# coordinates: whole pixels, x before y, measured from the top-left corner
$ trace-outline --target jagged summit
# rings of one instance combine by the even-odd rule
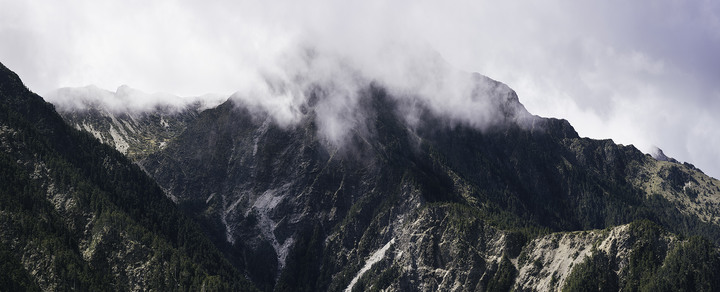
[[[435,84],[416,90],[403,89],[380,81],[355,80],[348,84],[330,80],[291,82],[276,80],[266,85],[268,91],[237,92],[230,97],[234,106],[248,109],[255,116],[266,116],[274,123],[283,127],[296,127],[309,118],[315,122],[317,131],[321,138],[336,147],[343,147],[349,133],[367,130],[367,121],[374,116],[377,109],[371,107],[373,94],[383,92],[396,114],[407,127],[414,128],[421,123],[433,122],[445,127],[468,126],[482,131],[493,128],[514,125],[529,129],[544,124],[539,117],[531,115],[520,102],[516,93],[506,85],[474,72],[436,80]],[[217,105],[216,96],[206,96],[184,99],[167,94],[148,94],[124,85],[113,92],[92,86],[77,88],[61,88],[48,95],[46,99],[56,105],[59,112],[77,128],[86,129],[103,141],[108,141],[122,152],[127,152],[127,142],[114,142],[118,136],[110,133],[111,127],[103,126],[87,118],[104,116],[114,124],[115,131],[126,141],[130,138],[122,132],[134,131],[137,125],[127,128],[127,124],[133,124],[149,115],[158,114],[166,117],[158,123],[165,127],[172,116],[192,112],[197,113]],[[459,89],[450,88],[446,83],[457,84]]]
[[[78,291],[200,290],[204,287],[211,290],[254,290],[243,274],[230,264],[202,232],[195,222],[182,213],[165,195],[155,182],[120,153],[92,138],[86,133],[71,129],[55,111],[54,107],[26,88],[15,74],[0,63],[0,289],[4,291]]]
[[[463,120],[466,116],[447,116],[442,108],[431,108],[424,100],[405,97],[377,85],[360,93],[356,109],[335,121],[353,121],[343,139],[352,155],[324,144],[320,106],[329,96],[319,97],[294,126],[285,127],[273,122],[271,113],[258,114],[250,107],[233,101],[200,114],[178,138],[140,163],[161,185],[210,229],[216,241],[230,245],[227,250],[247,255],[250,277],[268,289],[305,286],[310,290],[337,290],[373,286],[401,290],[448,290],[458,286],[484,290],[502,265],[520,271],[522,281],[508,284],[525,289],[560,289],[562,284],[540,275],[543,268],[520,258],[521,249],[533,254],[558,253],[557,261],[533,256],[540,263],[568,265],[559,259],[571,256],[555,248],[525,245],[507,230],[547,229],[554,232],[598,229],[630,223],[641,218],[662,218],[663,226],[678,233],[686,226],[708,226],[686,232],[709,232],[715,240],[720,239],[720,218],[713,210],[720,207],[720,192],[713,181],[688,166],[653,160],[633,147],[614,144],[611,140],[581,139],[567,121],[535,117],[529,125],[513,122],[519,103],[514,92],[488,86],[482,92],[499,92],[487,99],[488,104],[509,105],[505,122],[482,128]],[[369,262],[375,262],[375,273],[362,268]],[[438,270],[451,271],[443,278],[432,272]],[[569,276],[571,269],[566,267],[558,279]],[[518,262],[502,261],[505,256]]]
[[[650,155],[654,158],[659,161],[666,161],[675,163],[679,163],[680,162],[671,157],[666,156],[662,149],[658,147],[654,147],[651,152]]]
[[[189,122],[193,120],[200,112],[216,106],[228,98],[220,95],[210,94],[197,97],[183,97],[162,93],[149,94],[126,85],[119,86],[115,92],[99,88],[93,85],[82,87],[58,89],[45,96],[45,99],[54,104],[59,113],[72,126],[77,129],[86,131],[102,142],[112,146],[122,153],[134,159],[139,159],[166,146],[169,141],[181,133]]]
[[[508,86],[467,73],[413,89],[377,81],[354,83],[313,79],[310,83],[277,82],[271,91],[248,95],[238,94],[221,105],[183,117],[147,112],[147,120],[130,121],[136,116],[94,111],[62,114],[68,124],[97,135],[102,141],[118,148],[117,141],[160,141],[164,143],[128,143],[125,154],[144,170],[185,214],[198,221],[204,233],[223,254],[209,260],[228,261],[263,291],[336,291],[341,290],[440,291],[460,289],[487,291],[530,290],[632,290],[668,287],[693,290],[687,283],[699,283],[710,290],[720,289],[720,255],[716,246],[720,239],[720,183],[688,165],[656,160],[630,146],[579,137],[568,121],[531,116]],[[199,273],[197,288],[222,278]],[[20,136],[0,126],[0,142]],[[87,160],[110,170],[118,167],[111,160]],[[143,126],[163,130],[167,124],[173,133],[138,130]],[[131,207],[136,198],[131,196],[118,201]],[[107,185],[114,186],[119,177],[113,175]],[[121,244],[108,252],[135,245]],[[187,272],[164,274],[168,279]],[[15,156],[0,162],[15,163]],[[104,146],[105,153],[120,154]],[[346,146],[329,143],[335,138]],[[134,185],[124,183],[118,192]],[[86,172],[93,179],[96,168]]]

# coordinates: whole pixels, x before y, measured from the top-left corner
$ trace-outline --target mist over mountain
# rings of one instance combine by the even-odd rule
[[[115,149],[103,144],[91,135],[68,126],[56,112],[54,106],[28,90],[17,75],[0,63],[0,276],[0,289],[9,291],[108,290],[134,291],[150,289],[165,290],[191,290],[212,289],[253,291],[254,287],[237,268],[227,261],[194,221],[181,212],[152,179]]]
[[[162,147],[136,143],[143,155],[127,153],[189,217],[194,218],[227,260],[244,272],[259,289],[267,291],[322,291],[384,289],[395,291],[462,290],[482,291],[584,289],[591,287],[618,289],[689,287],[720,287],[715,278],[720,237],[720,183],[689,164],[654,158],[631,146],[616,145],[612,140],[582,139],[567,121],[530,115],[510,87],[478,74],[451,70],[444,62],[412,63],[398,71],[415,77],[395,83],[393,75],[371,74],[340,59],[313,55],[310,51],[289,69],[267,74],[263,83],[254,84],[255,91],[238,91],[219,106],[202,110],[190,107],[172,114],[149,111],[143,120],[99,109],[80,116],[75,108],[59,108],[66,123],[79,129],[94,129],[93,135],[121,151],[125,149],[111,132],[123,130],[123,141],[163,141]],[[637,260],[652,256],[652,261]]]
[[[117,114],[122,113],[135,113],[139,114],[151,111],[155,111],[161,108],[166,111],[178,111],[189,105],[194,104],[201,110],[217,106],[228,98],[218,94],[208,94],[196,97],[182,97],[164,93],[159,93],[149,94],[137,89],[132,88],[127,85],[123,85],[117,88],[115,92],[99,88],[94,85],[89,85],[84,87],[68,88],[61,88],[45,94],[43,98],[47,101],[52,103],[61,111],[76,111],[80,112],[87,111],[94,109],[100,109]]]
[[[496,1],[450,1],[434,2],[370,0],[356,3],[316,0],[306,3],[284,0],[270,2],[222,0],[204,4],[183,0],[150,4],[115,0],[101,3],[90,1],[59,2],[46,0],[30,1],[5,0],[0,11],[0,38],[11,40],[0,44],[0,59],[23,76],[29,88],[42,95],[59,87],[76,87],[91,84],[113,91],[124,83],[149,92],[168,92],[183,96],[196,96],[209,92],[228,96],[237,91],[244,92],[265,83],[265,75],[288,71],[286,67],[304,63],[299,57],[310,47],[320,55],[340,57],[354,64],[349,67],[379,71],[394,67],[404,57],[425,55],[427,46],[440,53],[454,67],[469,72],[479,72],[509,85],[521,96],[525,107],[535,115],[561,117],[570,121],[582,136],[598,139],[611,138],[618,143],[635,146],[647,154],[657,145],[677,159],[695,164],[714,177],[720,177],[720,118],[715,114],[720,106],[720,61],[715,52],[720,51],[719,3],[708,1],[681,2],[670,0],[626,2],[617,0],[589,3],[579,3],[557,0],[541,3],[527,3]]]
[[[537,2],[485,1],[229,1],[102,1],[0,0],[0,127],[0,291],[630,291],[720,291],[720,180],[720,106],[720,2],[671,0],[579,2],[556,0]]]
[[[390,47],[377,54],[372,66],[363,65],[359,60],[320,52],[311,49],[303,50],[286,58],[287,63],[278,70],[262,73],[263,80],[228,97],[257,115],[269,115],[274,123],[282,127],[295,127],[311,112],[315,115],[318,131],[324,141],[340,148],[350,132],[364,129],[368,113],[363,107],[362,97],[370,87],[383,87],[398,104],[397,111],[409,127],[415,127],[426,112],[441,117],[440,121],[444,126],[451,128],[461,125],[483,130],[511,122],[529,128],[535,119],[518,101],[516,93],[507,86],[479,74],[472,74],[453,69],[436,52],[414,48],[415,55],[406,55],[407,50],[396,47]],[[93,108],[109,111],[114,114],[153,112],[159,107],[166,107],[166,111],[179,111],[193,103],[200,111],[218,104],[224,99],[219,95],[182,98],[166,94],[147,94],[123,85],[115,93],[92,86],[79,88],[63,88],[50,93],[45,98],[56,105],[61,112],[82,112]]]

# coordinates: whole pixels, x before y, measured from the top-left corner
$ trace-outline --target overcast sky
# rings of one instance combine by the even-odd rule
[[[289,49],[301,46],[311,46],[356,57],[372,64],[372,52],[390,42],[426,46],[436,51],[452,66],[468,72],[478,72],[505,83],[515,90],[530,112],[543,116],[568,119],[582,136],[613,139],[616,143],[633,144],[645,152],[658,145],[668,155],[694,164],[716,178],[720,175],[720,1],[682,1],[676,0],[620,1],[388,1],[151,1],[22,1],[0,0],[0,62],[17,72],[30,88],[41,95],[60,87],[94,85],[112,90],[124,84],[150,92],[162,91],[180,95],[200,95],[206,93],[230,94],[257,80],[257,71],[272,70],[285,60]]]

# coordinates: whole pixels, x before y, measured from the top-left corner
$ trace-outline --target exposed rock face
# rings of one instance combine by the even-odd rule
[[[628,262],[642,247],[628,224],[639,219],[649,219],[672,232],[703,236],[715,243],[720,242],[720,225],[716,214],[720,183],[690,166],[653,159],[631,146],[616,145],[611,141],[580,138],[567,121],[534,117],[528,114],[508,87],[484,77],[476,77],[491,94],[472,97],[489,100],[497,115],[491,124],[458,123],[421,105],[412,108],[422,119],[408,119],[406,99],[397,99],[380,86],[370,85],[359,92],[358,122],[346,132],[344,144],[328,143],[319,132],[317,103],[305,104],[299,124],[280,126],[267,113],[250,110],[246,104],[233,100],[198,114],[180,124],[179,134],[166,139],[166,146],[149,151],[147,156],[135,156],[136,162],[189,214],[196,219],[229,260],[244,270],[261,289],[283,291],[389,290],[393,291],[482,290],[562,290],[566,282],[577,285],[574,266],[591,267],[600,251],[613,261],[601,257],[596,261],[614,266],[609,283],[621,287],[636,287],[648,279],[636,279],[636,265]],[[650,235],[664,258],[681,240],[669,233],[657,232]],[[111,120],[98,120],[94,123],[111,124]],[[65,115],[72,125],[78,120]]]
[[[90,291],[113,290],[133,291],[148,290],[198,290],[202,287],[225,289],[251,290],[253,286],[227,262],[193,222],[184,216],[149,177],[120,153],[100,143],[90,136],[66,125],[51,105],[26,89],[18,77],[0,63],[0,264],[2,290],[19,291],[25,290],[64,291],[73,290]]]
[[[166,147],[167,143],[176,137],[186,128],[188,123],[192,122],[203,108],[200,103],[194,103],[179,109],[167,106],[157,106],[154,110],[145,112],[136,111],[116,112],[106,109],[99,105],[95,105],[82,109],[68,108],[60,112],[64,120],[76,129],[88,132],[101,142],[113,147],[133,160],[139,160]]]

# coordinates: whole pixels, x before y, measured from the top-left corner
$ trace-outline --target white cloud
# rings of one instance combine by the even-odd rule
[[[692,163],[716,177],[720,177],[720,118],[716,113],[720,111],[720,56],[720,4],[716,1],[579,1],[361,1],[207,1],[202,3],[190,1],[0,1],[0,61],[20,74],[31,89],[43,93],[59,87],[95,84],[103,88],[115,88],[125,83],[149,92],[170,92],[184,96],[208,93],[263,92],[258,86],[268,74],[282,77],[288,61],[288,47],[315,47],[342,59],[372,76],[383,76],[388,83],[412,84],[420,79],[405,79],[408,68],[392,54],[383,55],[388,43],[409,44],[402,53],[410,60],[430,47],[440,53],[453,67],[471,72],[475,71],[509,84],[532,113],[569,119],[581,135],[597,138],[612,138],[621,143],[638,145],[644,151],[653,144],[663,148],[667,154]],[[439,111],[457,111],[452,101],[435,109]],[[278,103],[292,103],[296,95],[279,96]],[[325,72],[337,78],[336,72],[314,68],[315,72]],[[350,98],[338,106],[353,106]],[[427,74],[424,68],[416,68],[416,74]],[[293,112],[288,111],[286,116],[291,123]]]

